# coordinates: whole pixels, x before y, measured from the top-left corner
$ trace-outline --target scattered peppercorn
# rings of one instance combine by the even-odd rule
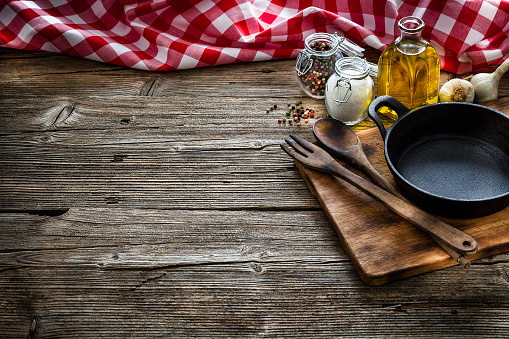
[[[294,105],[288,103],[288,110],[285,112],[286,118],[277,119],[279,125],[284,124],[293,125],[294,121],[298,127],[301,125],[301,119],[303,119],[305,124],[309,122],[308,118],[314,118],[314,111],[308,108],[304,108],[301,100]],[[272,111],[276,111],[277,104],[275,104],[265,111],[268,113]]]

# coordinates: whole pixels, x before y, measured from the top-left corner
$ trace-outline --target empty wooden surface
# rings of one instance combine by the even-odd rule
[[[468,270],[455,266],[372,288],[361,281],[318,200],[312,195],[290,158],[279,149],[280,142],[292,132],[312,141],[312,121],[300,126],[276,123],[283,118],[286,105],[302,100],[304,106],[314,109],[318,118],[327,115],[323,102],[306,97],[296,82],[293,60],[230,65],[164,73],[147,72],[50,53],[0,49],[0,336],[5,338],[246,337],[410,337],[507,338],[509,329],[509,254],[502,254],[474,261]],[[509,97],[509,75],[502,77],[500,97]],[[359,130],[375,126],[368,118],[354,129]],[[376,61],[379,52],[369,51],[367,60]],[[276,103],[279,109],[266,113],[266,109]],[[441,83],[454,76],[443,72]],[[387,212],[387,224],[394,216]]]

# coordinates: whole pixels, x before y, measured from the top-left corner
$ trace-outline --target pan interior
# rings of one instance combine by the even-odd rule
[[[477,200],[490,198],[509,193],[509,155],[497,147],[480,139],[461,135],[433,135],[425,138],[407,148],[401,155],[395,165],[399,173],[409,182],[420,189],[435,195],[454,200]]]

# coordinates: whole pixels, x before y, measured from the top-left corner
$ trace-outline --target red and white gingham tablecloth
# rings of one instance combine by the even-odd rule
[[[363,46],[368,45],[381,51],[400,34],[397,23],[400,18],[411,15],[421,17],[426,25],[421,36],[436,48],[441,58],[441,68],[447,71],[462,74],[490,64],[498,64],[509,57],[509,0],[446,0],[405,1],[397,0],[312,0],[290,1],[276,0],[154,0],[150,1],[120,0],[0,0],[0,45],[11,48],[50,51],[146,70],[163,71],[239,62],[294,58],[302,48],[305,37],[316,32],[338,33]]]

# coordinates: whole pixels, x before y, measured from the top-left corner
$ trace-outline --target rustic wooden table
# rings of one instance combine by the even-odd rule
[[[278,124],[287,104],[302,100],[304,106],[314,109],[318,118],[327,115],[323,102],[306,97],[296,83],[293,60],[230,65],[163,73],[146,72],[52,53],[0,49],[0,336],[10,338],[39,337],[312,337],[316,336],[357,337],[509,337],[509,255],[503,254],[474,261],[469,271],[456,266],[375,287],[363,284],[340,244],[336,234],[317,199],[310,192],[290,158],[278,146],[291,132],[312,140],[312,121],[298,125]],[[509,97],[509,76],[502,79],[500,97]],[[375,126],[367,118],[356,130]],[[369,51],[368,59],[375,62],[379,52]],[[279,109],[266,113],[266,109],[276,103]],[[443,73],[442,83],[453,75]]]

